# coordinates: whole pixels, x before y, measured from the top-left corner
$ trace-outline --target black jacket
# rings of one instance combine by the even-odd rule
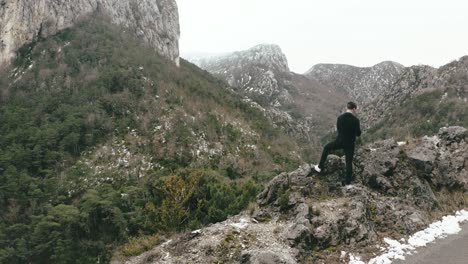
[[[361,136],[360,122],[358,118],[351,113],[347,112],[340,115],[337,120],[337,127],[338,133],[337,142],[343,145],[353,145],[357,137]]]

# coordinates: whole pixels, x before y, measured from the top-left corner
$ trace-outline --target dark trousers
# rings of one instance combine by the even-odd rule
[[[330,143],[329,143],[324,147],[319,165],[320,170],[325,168],[325,163],[327,159],[327,157],[332,150],[343,149],[345,154],[346,166],[346,183],[350,183],[354,180],[353,175],[353,169],[352,164],[354,153],[355,147],[354,143],[349,144],[345,144],[341,143],[338,141],[334,141]]]

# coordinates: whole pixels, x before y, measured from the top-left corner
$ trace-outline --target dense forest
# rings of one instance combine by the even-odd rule
[[[221,82],[189,63],[182,61],[180,69],[126,33],[104,20],[92,20],[63,31],[46,39],[38,39],[20,49],[13,64],[0,72],[0,237],[0,263],[107,263],[116,251],[126,256],[135,255],[159,242],[159,238],[177,231],[197,228],[203,225],[221,220],[242,210],[254,199],[262,184],[278,172],[296,167],[300,160],[299,148],[295,142],[284,135],[265,118],[262,113],[241,100]]]

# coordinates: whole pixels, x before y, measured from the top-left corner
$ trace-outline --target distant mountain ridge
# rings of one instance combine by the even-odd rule
[[[263,102],[262,106],[268,105],[266,112],[284,115],[291,113],[285,106],[294,106],[295,111],[302,114],[296,118],[288,117],[290,127],[298,127],[292,120],[298,121],[309,136],[321,136],[333,130],[335,117],[343,110],[343,105],[348,101],[356,101],[359,106],[359,114],[363,128],[370,129],[371,136],[386,137],[381,133],[388,127],[390,135],[397,135],[401,137],[404,133],[419,136],[425,131],[435,133],[438,126],[451,125],[466,126],[465,117],[468,107],[464,107],[468,82],[466,76],[468,72],[466,65],[467,57],[463,57],[438,69],[423,65],[407,67],[392,61],[385,61],[370,67],[359,67],[342,64],[317,64],[303,75],[288,72],[288,67],[284,67],[287,60],[277,45],[264,46],[260,45],[249,50],[234,53],[229,55],[199,60],[199,65],[214,75],[240,90],[245,92],[245,95],[255,102]],[[413,111],[418,111],[413,117],[427,116],[430,112],[434,118],[428,116],[424,118],[435,124],[424,124],[419,120],[407,121]],[[392,125],[383,125],[388,118],[393,121]],[[399,110],[399,106],[405,106],[406,114]],[[438,111],[439,106],[443,106],[444,111]],[[266,53],[258,57],[258,51]],[[430,107],[430,111],[423,110]],[[426,113],[419,113],[421,109]],[[425,96],[430,98],[420,99]],[[450,115],[450,111],[456,112]]]
[[[316,80],[325,86],[333,88],[340,92],[345,94],[349,97],[361,103],[368,103],[374,100],[377,96],[381,94],[398,79],[405,67],[398,63],[390,61],[385,61],[370,67],[359,67],[341,64],[317,64],[304,74],[308,77]]]
[[[289,68],[287,59],[279,46],[267,44],[261,44],[247,50],[235,52],[229,54],[218,56],[212,56],[195,60],[194,63],[221,79],[226,80],[230,86],[236,87],[244,90],[249,93],[272,96],[282,92],[278,86],[277,74],[285,73],[289,73]],[[282,95],[287,97],[288,95]]]
[[[206,68],[212,71],[219,70],[227,66],[226,64],[230,65],[235,62],[238,66],[242,65],[251,64],[255,64],[266,67],[273,70],[281,72],[289,72],[288,60],[283,52],[279,46],[275,44],[261,44],[248,49],[243,51],[239,51],[231,53],[226,55],[216,56],[210,58],[206,60],[201,60],[199,64],[200,64],[202,68]]]

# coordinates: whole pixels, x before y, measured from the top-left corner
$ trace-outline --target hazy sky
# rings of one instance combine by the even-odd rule
[[[426,64],[438,67],[464,55],[468,55],[468,0],[290,0],[177,0],[180,15],[181,31],[180,48],[182,56],[194,53],[220,53],[247,49],[260,43],[272,43],[280,45],[288,59],[291,70],[300,73],[304,72],[316,63],[342,63],[360,66],[370,66],[385,60],[393,60],[405,65]]]

